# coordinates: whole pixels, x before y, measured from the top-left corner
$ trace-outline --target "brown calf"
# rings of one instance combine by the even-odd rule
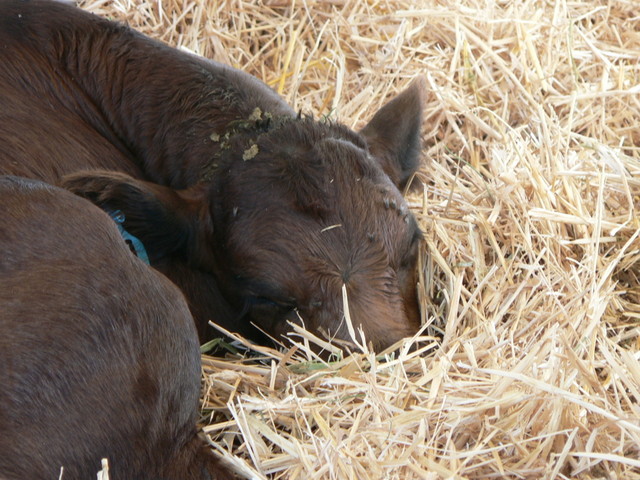
[[[126,215],[125,228],[144,243],[152,264],[184,291],[203,340],[210,336],[206,331],[208,319],[258,340],[260,330],[277,337],[289,331],[288,321],[303,322],[310,331],[348,340],[343,312],[342,288],[345,284],[352,318],[378,350],[416,331],[419,325],[415,271],[420,231],[398,188],[402,188],[418,166],[423,83],[417,82],[380,110],[359,134],[339,124],[297,116],[276,94],[257,79],[232,68],[167,47],[123,26],[56,2],[4,0],[0,7],[0,171],[63,185],[104,208],[121,210]]]
[[[0,461],[0,477],[4,480],[94,479],[104,457],[108,459],[113,480],[140,479],[206,480],[235,478],[217,463],[196,429],[200,383],[200,356],[196,331],[183,295],[173,284],[131,254],[112,220],[98,208],[68,192],[39,182],[11,177],[0,177],[0,252]]]

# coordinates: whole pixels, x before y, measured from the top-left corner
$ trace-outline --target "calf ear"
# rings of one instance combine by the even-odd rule
[[[402,189],[417,169],[420,161],[422,116],[424,93],[426,86],[423,78],[418,78],[403,92],[381,108],[360,132],[366,139],[369,146],[369,151],[378,159],[383,170],[398,187]]]
[[[86,198],[106,211],[120,211],[125,215],[124,226],[125,230],[142,241],[152,262],[167,255],[183,250],[191,237],[194,209],[186,199],[177,191],[161,185],[135,179],[119,172],[99,171],[77,173],[64,177],[61,186],[82,197]]]

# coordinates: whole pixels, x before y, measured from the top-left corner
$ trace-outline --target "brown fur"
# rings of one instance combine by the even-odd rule
[[[173,284],[131,254],[110,217],[83,199],[37,181],[0,176],[0,208],[4,215],[0,227],[0,454],[0,479],[57,479],[63,466],[65,480],[95,478],[102,458],[108,458],[113,480],[138,479],[229,479],[233,477],[214,457],[203,439],[198,436],[196,426],[200,385],[200,355],[194,324],[183,296]]]
[[[210,337],[206,323],[211,319],[234,331],[261,339],[252,322],[274,337],[290,330],[286,322],[303,320],[309,330],[348,340],[343,320],[342,285],[347,285],[351,315],[377,349],[415,332],[419,324],[415,276],[418,228],[399,191],[418,167],[423,83],[417,82],[380,110],[359,134],[337,124],[298,117],[275,93],[258,80],[232,68],[169,48],[128,28],[55,2],[10,0],[0,3],[0,128],[0,173],[16,174],[63,185],[103,207],[121,209],[126,215],[125,227],[144,242],[153,266],[173,280],[185,293],[203,339]]]

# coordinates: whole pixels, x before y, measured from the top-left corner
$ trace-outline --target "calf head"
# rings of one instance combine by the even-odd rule
[[[153,264],[175,281],[185,291],[195,317],[202,323],[212,319],[230,329],[258,338],[258,330],[276,338],[290,331],[289,321],[303,324],[308,330],[325,337],[350,340],[345,318],[346,305],[355,328],[361,327],[367,340],[378,350],[416,332],[420,324],[416,291],[416,265],[420,231],[400,192],[418,167],[423,85],[419,80],[381,109],[358,134],[338,124],[293,117],[274,117],[257,109],[250,118],[231,123],[224,132],[212,132],[211,140],[218,145],[215,154],[203,150],[203,157],[211,159],[203,168],[201,181],[185,190],[176,190],[117,173],[97,172],[75,174],[64,181],[66,187],[104,207],[121,210],[126,216],[125,227],[144,242]]]

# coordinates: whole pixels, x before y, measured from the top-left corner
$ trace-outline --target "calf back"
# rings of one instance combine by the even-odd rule
[[[184,298],[175,286],[131,254],[110,217],[87,201],[55,187],[13,177],[0,177],[0,210],[4,215],[0,227],[0,437],[0,479],[57,479],[62,469],[64,480],[94,478],[102,457],[109,459],[114,479],[171,478],[215,479],[220,468],[195,431],[200,384],[200,360],[196,332]]]

